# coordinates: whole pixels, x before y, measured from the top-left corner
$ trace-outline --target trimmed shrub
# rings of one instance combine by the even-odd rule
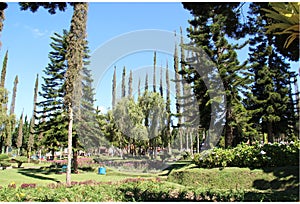
[[[23,165],[22,164],[27,162],[28,160],[28,158],[24,156],[17,156],[11,160],[15,161],[18,165],[18,169],[19,168]]]
[[[199,167],[207,168],[222,167],[242,167],[257,168],[268,167],[291,166],[299,166],[299,157],[300,141],[288,143],[272,143],[262,145],[262,144],[257,143],[252,146],[243,143],[234,148],[230,148],[226,149],[216,148],[209,150],[204,151],[201,153],[194,155],[193,162]]]

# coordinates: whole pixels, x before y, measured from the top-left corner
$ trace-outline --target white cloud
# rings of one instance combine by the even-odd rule
[[[48,37],[50,34],[48,30],[42,30],[38,28],[33,28],[27,25],[24,25],[24,28],[28,30],[33,34],[34,38],[37,38]]]
[[[47,30],[43,31],[39,30],[41,29],[35,28],[33,30],[32,28],[33,35],[36,37],[42,37],[48,34],[48,31]]]

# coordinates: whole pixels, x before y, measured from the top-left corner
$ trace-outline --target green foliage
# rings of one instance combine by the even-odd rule
[[[7,167],[11,166],[11,163],[9,161],[10,157],[6,154],[0,154],[0,166],[3,167]]]
[[[288,144],[278,143],[271,143],[262,145],[258,143],[251,146],[243,143],[234,148],[226,149],[215,148],[211,150],[206,150],[199,154],[194,155],[193,161],[197,166],[205,168],[224,167],[238,167],[261,168],[265,167],[288,166],[295,166],[299,165],[299,156],[300,142],[296,141]]]
[[[219,120],[226,120],[225,127],[225,147],[235,146],[237,142],[233,138],[240,140],[245,137],[244,132],[249,131],[247,125],[250,117],[244,117],[249,114],[241,101],[241,92],[247,92],[249,89],[250,80],[246,65],[247,61],[241,63],[238,61],[237,50],[242,49],[247,43],[241,45],[229,43],[227,35],[237,35],[237,28],[240,24],[238,20],[239,12],[235,13],[235,9],[240,4],[232,3],[213,3],[215,4],[205,3],[198,4],[190,3],[184,3],[184,7],[190,10],[193,15],[193,19],[189,21],[191,27],[187,29],[190,37],[193,44],[183,46],[188,51],[193,52],[192,56],[184,60],[185,68],[179,72],[193,89],[195,95],[199,106],[197,106],[200,117],[200,127],[208,130],[210,124],[211,118],[220,117],[213,115],[216,111],[220,112],[215,115],[222,115],[222,110],[218,110],[211,111],[211,104],[217,103],[220,104],[220,97],[226,96],[226,116]],[[218,73],[215,77],[211,78],[212,67],[216,68]],[[234,25],[229,25],[228,21],[236,21]],[[189,95],[184,93],[185,97],[191,98]],[[224,14],[225,10],[229,13]],[[219,9],[218,13],[214,12]],[[216,81],[220,78],[220,82]],[[217,141],[210,141],[214,143]]]
[[[0,154],[0,161],[2,161],[8,159],[10,157],[6,154]]]
[[[20,168],[22,164],[27,162],[28,160],[28,158],[24,156],[17,156],[13,158],[13,162],[14,161],[18,163],[18,168]]]
[[[272,201],[295,200],[299,199],[299,167],[295,166],[283,167],[272,167],[261,169],[238,168],[234,167],[206,169],[202,168],[195,168],[190,166],[189,168],[173,169],[166,180],[183,186],[187,186],[196,192],[198,191],[202,192],[206,190],[210,193],[222,191],[223,192],[231,192],[234,194],[239,192],[242,194],[235,194],[243,197],[239,197],[244,201]]]
[[[51,14],[55,14],[58,8],[59,11],[65,11],[66,7],[67,7],[67,3],[65,2],[29,2],[20,2],[19,5],[21,10],[30,10],[31,12],[35,12],[41,7],[45,8]]]
[[[284,44],[284,47],[287,48],[289,47],[291,43],[297,43],[296,39],[299,39],[299,3],[297,2],[287,2],[289,3],[281,2],[278,2],[274,3],[270,3],[270,5],[273,10],[265,9],[261,9],[267,12],[266,16],[273,19],[277,22],[270,25],[265,28],[269,29],[265,32],[268,33],[266,34],[274,32],[274,34],[279,35],[280,35],[284,34],[289,35]]]
[[[252,128],[255,128],[259,132],[263,132],[268,134],[268,142],[273,142],[274,138],[279,137],[280,134],[283,134],[290,139],[294,136],[294,129],[296,120],[294,109],[294,101],[291,93],[291,77],[295,74],[289,70],[290,66],[282,56],[273,48],[276,43],[272,37],[264,34],[265,27],[269,21],[264,19],[264,15],[262,12],[262,8],[266,8],[266,4],[254,3],[250,5],[249,22],[252,26],[250,39],[249,54],[249,61],[251,64],[250,70],[253,74],[254,83],[251,86],[251,94],[247,94],[247,99],[244,100],[247,108],[252,114],[250,121],[252,124]]]

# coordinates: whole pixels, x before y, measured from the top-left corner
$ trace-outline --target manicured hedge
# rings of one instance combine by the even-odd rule
[[[206,168],[223,167],[243,167],[256,168],[267,167],[290,166],[299,166],[299,157],[300,141],[295,142],[287,143],[277,143],[261,144],[257,143],[253,145],[241,144],[234,148],[225,149],[217,148],[210,150],[203,151],[203,153],[195,154],[193,160],[196,165],[200,167]]]

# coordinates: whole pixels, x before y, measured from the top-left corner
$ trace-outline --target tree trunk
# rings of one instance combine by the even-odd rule
[[[274,141],[273,132],[272,128],[273,130],[272,123],[273,122],[268,122],[267,125],[267,132],[268,130],[267,138],[268,142],[273,143]]]
[[[72,107],[69,107],[69,116],[68,133],[68,158],[67,167],[66,178],[66,182],[67,186],[70,186],[71,184],[71,173],[72,157],[72,135],[73,119],[73,111]]]
[[[197,145],[196,150],[198,154],[200,151],[200,144],[199,133],[198,132],[194,133],[196,134]]]
[[[42,150],[40,148],[39,153],[39,160],[41,163],[42,159]]]
[[[29,164],[30,162],[31,152],[31,148],[30,147],[27,154],[27,158]]]
[[[170,140],[168,143],[168,152],[171,156],[172,153],[172,150]]]
[[[189,139],[188,134],[188,130],[185,131],[186,141],[186,151],[190,150],[189,149],[188,141]]]
[[[192,156],[193,154],[193,132],[191,131],[189,132],[190,140],[190,150]]]
[[[0,154],[4,153],[3,152],[3,149],[4,137],[1,137],[0,140]]]
[[[76,149],[73,153],[73,163],[74,173],[77,174],[78,174],[78,152]]]
[[[232,146],[233,142],[233,129],[231,125],[230,124],[232,117],[231,109],[230,105],[229,105],[226,112],[226,116],[225,133],[225,148],[229,148],[228,147]]]
[[[178,132],[179,133],[180,147],[180,152],[182,152],[183,148],[183,140],[181,127]]]

